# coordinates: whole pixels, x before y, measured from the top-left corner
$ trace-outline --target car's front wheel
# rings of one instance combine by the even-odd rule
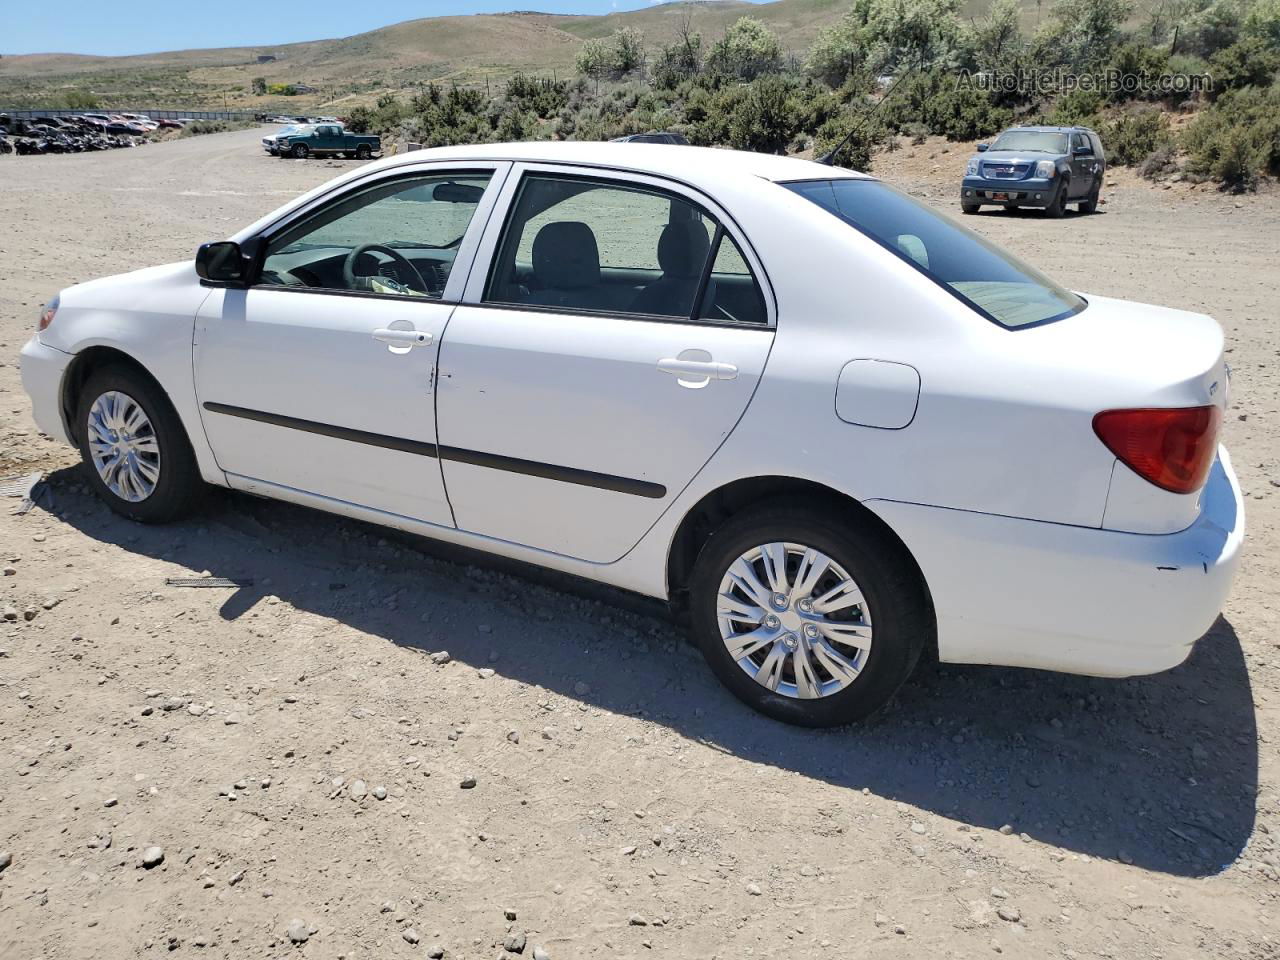
[[[742,701],[773,718],[798,725],[824,727],[848,723],[867,717],[886,703],[912,671],[933,630],[931,607],[918,573],[899,543],[876,526],[779,502],[733,516],[710,537],[699,556],[688,589],[694,637],[715,674]]]
[[[307,157],[309,153],[309,148],[304,144],[294,144],[290,151],[290,155],[295,158],[302,159]]]
[[[188,512],[203,492],[203,484],[185,431],[167,396],[148,378],[127,367],[106,367],[91,374],[81,393],[77,415],[77,433],[82,457],[96,492],[115,511],[131,519],[149,523],[167,522]]]
[[[977,214],[981,208],[981,204],[971,203],[965,203],[961,202],[961,210],[962,214],[969,215]]]
[[[1062,218],[1065,214],[1067,210],[1067,204],[1069,192],[1069,181],[1064,179],[1060,182],[1058,190],[1045,209],[1046,216],[1050,218]]]

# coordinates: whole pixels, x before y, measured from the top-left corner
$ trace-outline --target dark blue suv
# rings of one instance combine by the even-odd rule
[[[1080,213],[1096,212],[1105,168],[1105,158],[1101,142],[1096,132],[1086,127],[1041,127],[1014,127],[1003,132],[990,144],[978,143],[977,155],[968,160],[960,194],[962,213],[975,214],[984,205],[1043,208],[1049,217],[1062,217],[1068,203],[1077,203]]]

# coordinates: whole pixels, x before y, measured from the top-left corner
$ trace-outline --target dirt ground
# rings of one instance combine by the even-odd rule
[[[19,382],[17,356],[46,297],[76,281],[178,259],[336,173],[341,162],[275,160],[260,153],[255,130],[91,155],[0,158],[0,477],[49,469],[51,498],[21,517],[0,500],[0,603],[20,613],[0,626],[0,954],[7,960],[204,955],[222,957],[553,957],[798,957],[1259,958],[1280,956],[1278,545],[1280,369],[1280,200],[1112,178],[1101,214],[1049,222],[1036,214],[967,217],[965,221],[1078,290],[1212,312],[1229,335],[1234,404],[1225,434],[1248,497],[1248,554],[1225,613],[1185,665],[1159,676],[1114,682],[997,668],[925,666],[884,715],[864,727],[818,733],[783,727],[748,712],[719,687],[677,629],[640,600],[291,506],[223,494],[192,521],[154,529],[123,522],[87,492],[71,453],[38,436]],[[932,141],[886,158],[877,169],[955,213],[954,187],[967,152]],[[236,589],[188,589],[164,581],[206,573],[254,580]]]

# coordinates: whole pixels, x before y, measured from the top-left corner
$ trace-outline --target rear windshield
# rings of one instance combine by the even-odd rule
[[[1085,309],[1085,301],[977,235],[882,182],[865,179],[840,179],[791,182],[780,184],[815,203],[888,249],[986,318],[1006,328],[1024,327],[1064,318]]]
[[[1067,135],[1062,133],[1025,130],[1011,130],[1003,133],[992,144],[991,149],[996,150],[1039,152],[1064,155],[1067,151]]]

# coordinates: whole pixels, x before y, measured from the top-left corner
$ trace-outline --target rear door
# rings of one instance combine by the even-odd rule
[[[437,412],[442,470],[457,524],[464,530],[594,562],[614,562],[633,546],[725,440],[743,414],[761,377],[773,338],[774,311],[759,263],[728,217],[708,199],[680,185],[649,177],[550,165],[517,165],[510,175],[489,225],[463,298],[449,322],[441,349]]]

